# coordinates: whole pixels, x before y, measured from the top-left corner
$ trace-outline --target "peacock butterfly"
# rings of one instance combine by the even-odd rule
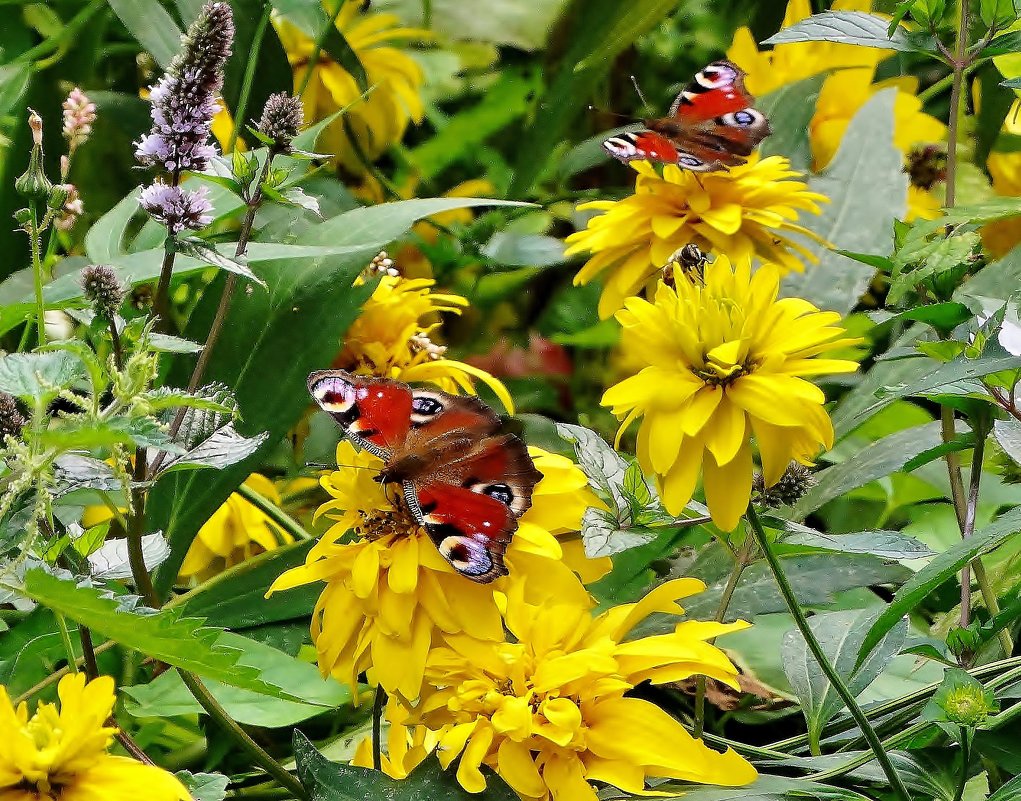
[[[384,464],[377,478],[381,483],[400,485],[406,504],[448,562],[459,573],[476,582],[487,583],[507,573],[503,557],[521,515],[530,507],[533,488],[542,476],[535,467],[524,443],[516,436],[502,432],[502,421],[484,402],[472,396],[454,395],[433,389],[416,389],[394,380],[356,376],[341,370],[315,371],[308,378],[308,389],[320,407],[332,416],[356,445],[379,457]]]
[[[649,160],[676,164],[681,168],[697,172],[707,172],[740,164],[771,131],[765,115],[753,108],[754,98],[745,90],[742,70],[730,61],[714,61],[702,69],[677,97],[665,118],[643,120],[648,130],[620,134],[606,140],[602,145],[609,155],[626,163],[633,160]]]

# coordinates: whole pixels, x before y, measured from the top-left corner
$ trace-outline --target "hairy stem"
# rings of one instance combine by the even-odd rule
[[[95,647],[92,638],[90,629],[86,625],[78,624],[78,630],[83,656],[84,669],[87,676],[90,680],[97,678],[100,674]]]
[[[169,330],[170,322],[170,302],[169,297],[171,280],[176,256],[177,246],[175,237],[168,230],[168,235],[165,241],[165,252],[158,284],[153,303],[154,312],[162,319],[158,326],[164,331]]]
[[[228,145],[224,152],[234,152],[240,128],[244,123],[244,117],[246,112],[259,54],[261,50],[262,41],[272,12],[272,5],[268,2],[264,2],[263,12],[259,19],[250,47],[237,106],[235,110],[233,125]]]
[[[951,208],[955,205],[956,193],[956,176],[958,160],[957,148],[959,135],[959,123],[965,73],[968,66],[967,50],[969,22],[969,2],[964,0],[959,3],[959,26],[957,35],[956,56],[951,62],[952,76],[949,116],[945,207]]]
[[[971,754],[971,748],[972,732],[964,727],[959,725],[959,736],[961,748],[962,762],[959,780],[954,796],[953,801],[960,801],[963,797],[968,778],[968,770]]]
[[[109,330],[111,335],[113,355],[115,364],[118,371],[123,371],[123,350],[119,334],[117,328],[115,319],[112,315],[109,320]]]
[[[30,226],[29,233],[36,312],[37,340],[40,347],[46,343],[45,327],[45,305],[43,297],[43,267],[40,254],[41,240],[41,233],[39,225],[36,201],[30,201]]]
[[[132,515],[127,535],[127,539],[129,562],[136,590],[149,606],[157,608],[161,605],[156,593],[148,570],[145,565],[142,546],[145,524],[145,511],[146,491],[140,486],[134,486],[131,491],[132,505]],[[136,448],[133,473],[133,481],[139,485],[146,480],[147,470],[147,453],[144,447]]]
[[[812,630],[778,558],[774,553],[753,505],[748,504],[747,517],[757,541],[797,627],[805,639],[810,651],[833,688],[862,732],[896,795],[902,801],[910,801],[910,796],[901,778],[894,767],[881,741],[844,681],[827,657]]]
[[[308,797],[303,787],[297,779],[281,765],[245,732],[243,728],[230,716],[195,674],[178,669],[183,682],[211,719],[215,721],[231,738],[244,751],[271,776],[292,793],[297,799],[307,799]]]
[[[724,622],[728,608],[741,577],[745,569],[751,561],[751,555],[755,545],[755,538],[748,534],[735,559],[733,567],[721,597],[714,619],[718,623]],[[701,737],[704,729],[705,711],[706,676],[696,676],[696,687],[693,732],[694,737]],[[716,642],[714,638],[709,640],[710,644]]]

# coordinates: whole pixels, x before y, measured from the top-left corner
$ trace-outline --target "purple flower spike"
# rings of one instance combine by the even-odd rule
[[[212,205],[208,200],[206,187],[193,191],[169,185],[158,179],[150,186],[145,188],[140,194],[139,203],[150,215],[156,221],[166,226],[172,235],[176,235],[185,230],[197,230],[209,224],[212,220]]]

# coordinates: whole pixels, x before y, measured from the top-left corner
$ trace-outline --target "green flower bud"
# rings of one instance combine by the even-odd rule
[[[982,726],[990,713],[997,711],[997,705],[992,691],[985,688],[980,682],[965,671],[957,668],[946,670],[943,681],[932,698],[923,709],[921,716],[923,720],[941,723],[949,723],[964,727],[975,728]]]
[[[65,184],[57,184],[52,186],[47,199],[47,208],[53,211],[58,211],[62,209],[67,201],[70,194],[69,186]]]
[[[18,224],[23,227],[29,224],[32,218],[31,210],[27,208],[23,208],[16,211],[13,216]]]
[[[49,196],[52,185],[46,175],[42,165],[43,158],[42,141],[42,120],[34,110],[29,109],[29,124],[33,134],[33,144],[28,167],[24,173],[15,180],[15,188],[20,194],[30,200],[46,202]]]

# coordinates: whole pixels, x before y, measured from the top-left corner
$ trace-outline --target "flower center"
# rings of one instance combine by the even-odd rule
[[[396,498],[394,502],[394,508],[387,510],[358,510],[361,521],[354,529],[354,533],[370,541],[374,541],[387,537],[406,537],[413,536],[418,533],[420,527],[418,522],[413,516],[401,498]]]

